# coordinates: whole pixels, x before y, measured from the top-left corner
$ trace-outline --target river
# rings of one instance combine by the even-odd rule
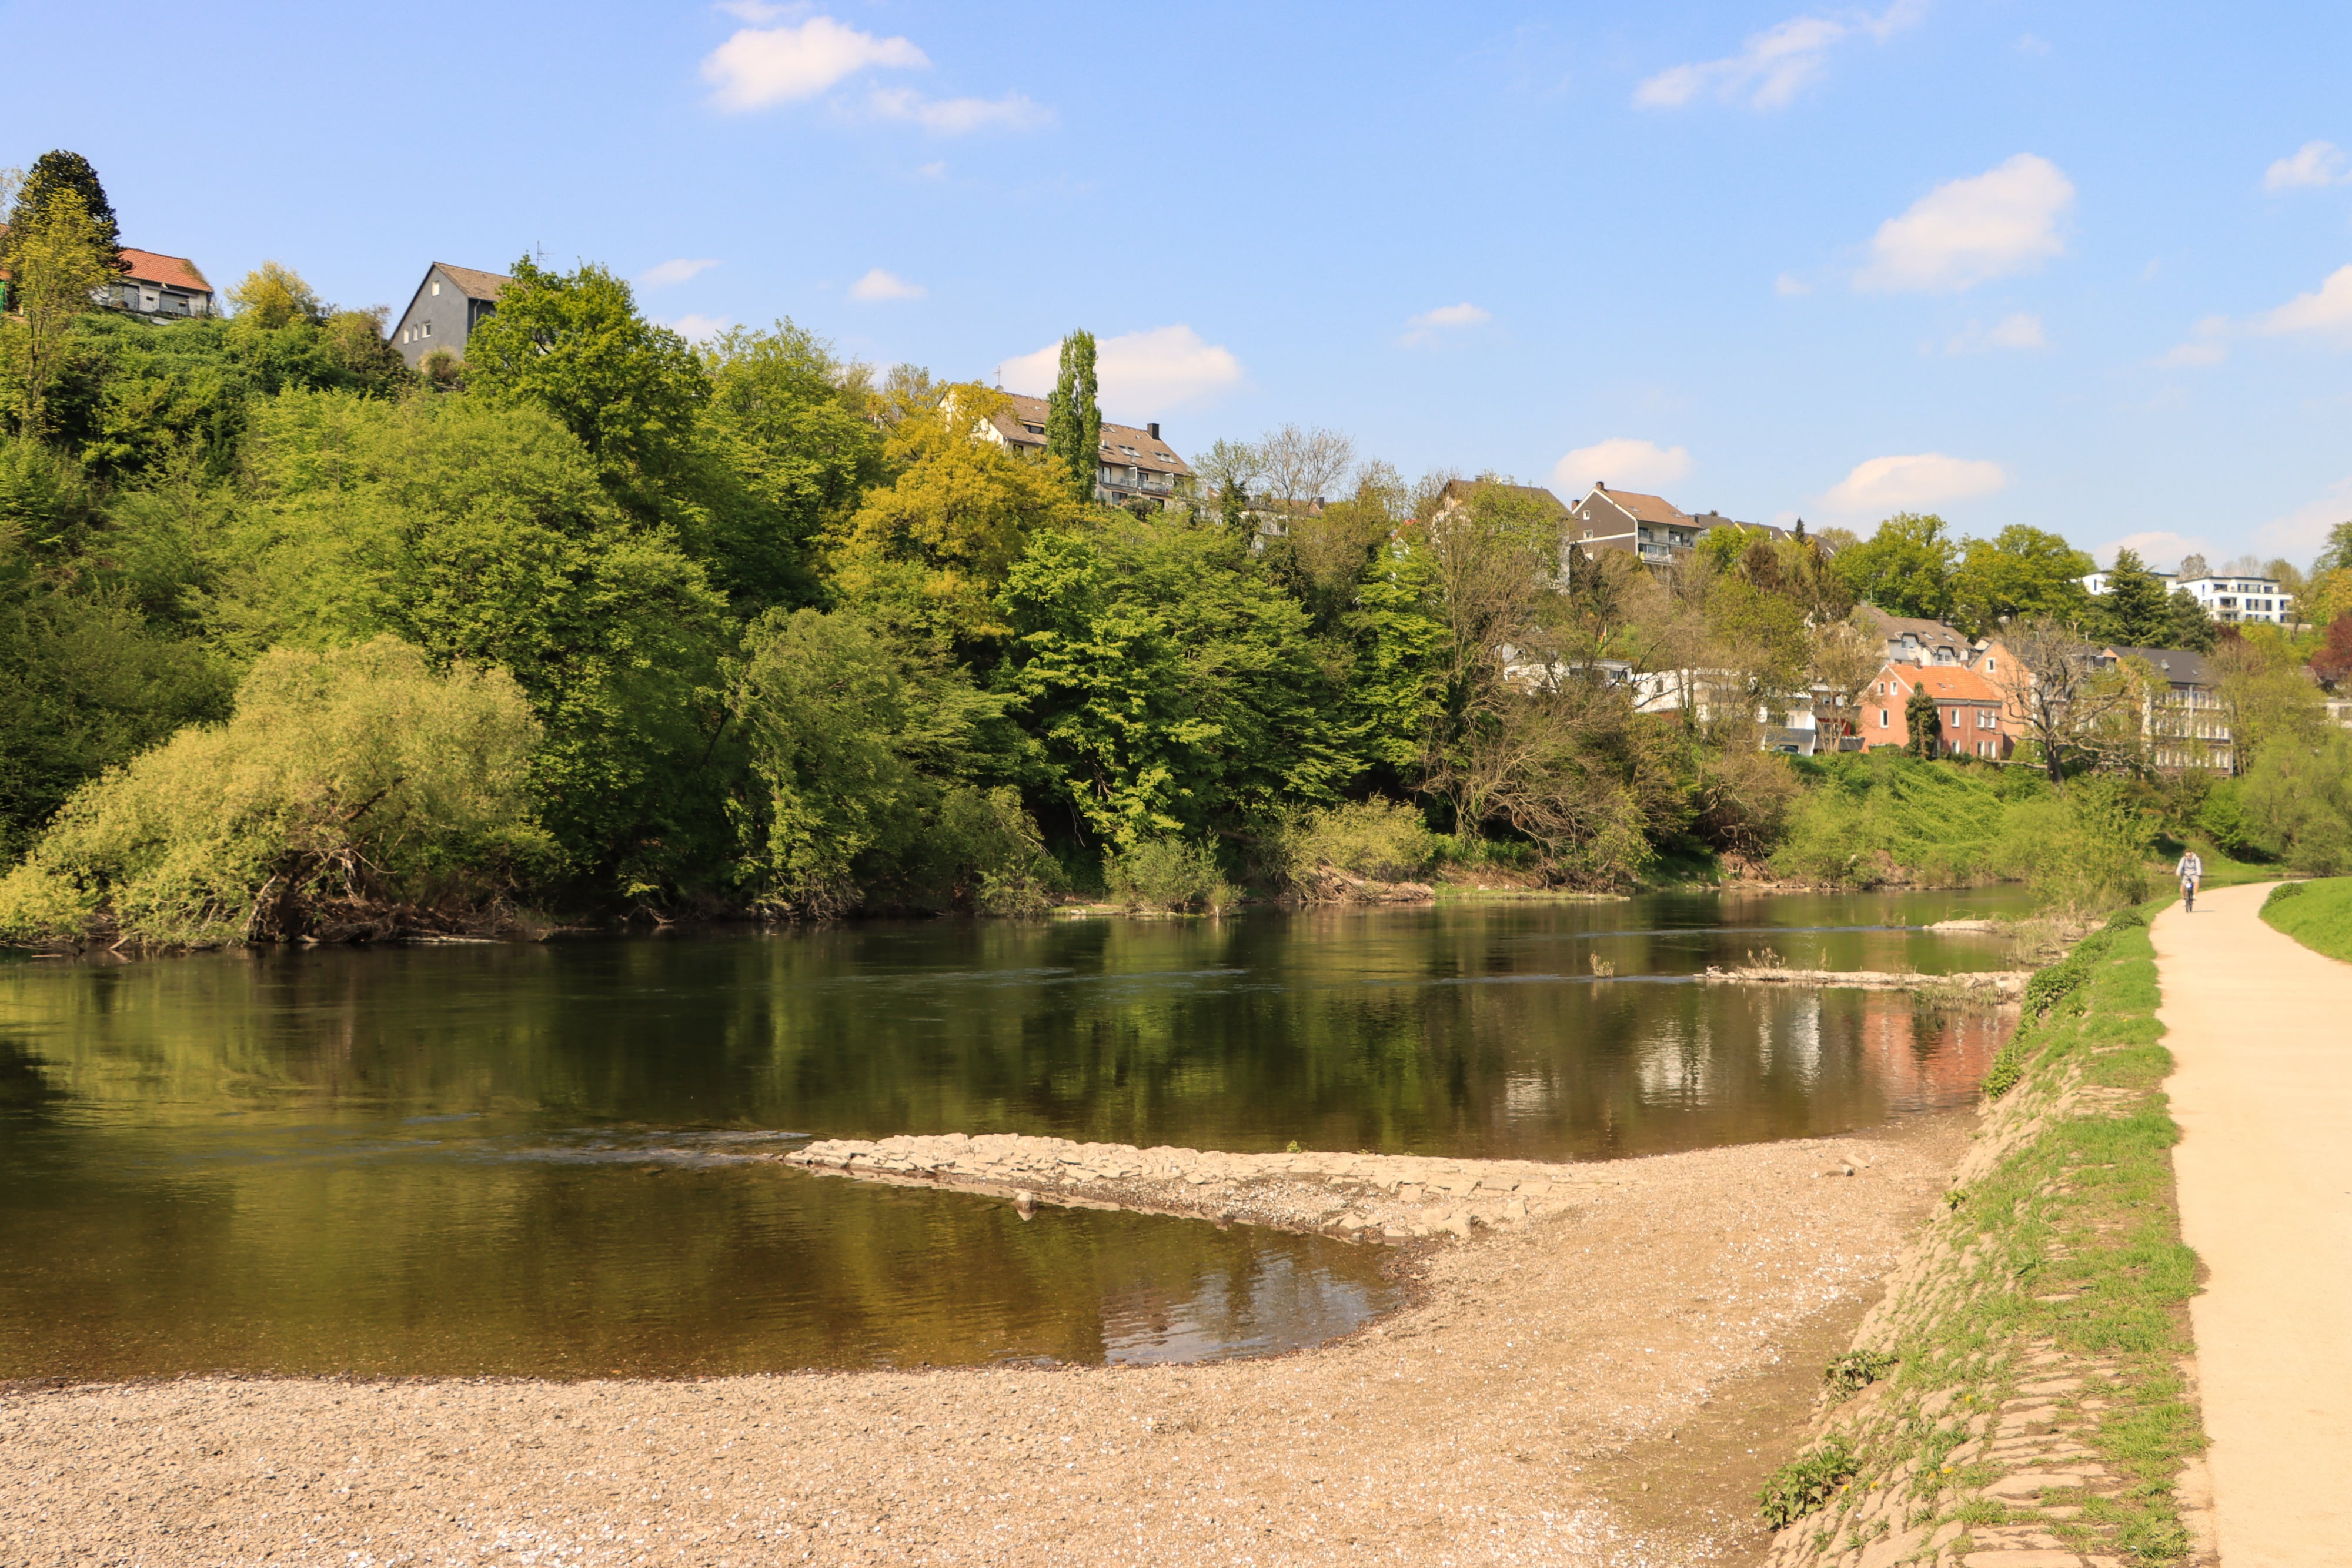
[[[120,1377],[204,1371],[367,1375],[695,1375],[811,1367],[1202,1359],[1307,1345],[1358,1325],[1399,1299],[1378,1246],[1151,1216],[1045,1208],[1028,1220],[990,1199],[814,1178],[761,1157],[808,1137],[989,1130],[1236,1150],[1307,1148],[1583,1160],[1842,1132],[1969,1100],[2000,1038],[1990,1018],[1916,1011],[1902,995],[1697,987],[1694,972],[1769,953],[1793,966],[1941,971],[2008,967],[1998,938],[1923,932],[1928,922],[2016,907],[2017,894],[1991,893],[1457,904],[1400,911],[1269,911],[1225,920],[870,924],[806,930],[361,950],[268,951],[142,961],[0,963],[0,1378]]]

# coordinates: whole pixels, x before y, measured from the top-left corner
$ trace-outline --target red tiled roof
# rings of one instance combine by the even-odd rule
[[[206,294],[213,292],[212,287],[192,262],[184,258],[125,246],[120,252],[127,277],[136,282],[181,288]]]
[[[1690,526],[1695,519],[1659,496],[1612,488],[1601,483],[1592,487],[1621,508],[1644,523]]]
[[[1981,675],[1963,666],[1919,665],[1899,663],[1887,664],[1884,673],[1906,685],[1924,685],[1935,700],[1999,704],[2004,699]]]
[[[1146,429],[1105,422],[1098,427],[1103,460],[1118,465],[1131,462],[1148,469],[1189,476],[1192,471],[1164,437],[1155,437]],[[1021,394],[1005,394],[1011,407],[994,420],[998,429],[1014,445],[1043,447],[1044,436],[1028,432],[1025,425],[1045,426],[1049,412],[1049,400]],[[1130,458],[1121,447],[1133,447],[1135,455]]]

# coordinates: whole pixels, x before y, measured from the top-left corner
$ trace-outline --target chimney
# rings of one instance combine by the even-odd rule
[[[1147,428],[1151,439],[1158,440],[1161,438],[1160,424],[1155,422],[1148,424]]]

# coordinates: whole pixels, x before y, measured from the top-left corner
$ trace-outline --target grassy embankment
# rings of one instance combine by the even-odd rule
[[[2155,1012],[2159,996],[2147,919],[2161,903],[2124,912],[2032,981],[2021,1030],[1995,1063],[1987,1092],[2000,1100],[1969,1178],[1950,1191],[1911,1269],[1830,1374],[1833,1391],[1884,1380],[1864,1397],[1833,1410],[1819,1443],[1775,1479],[1785,1500],[1774,1522],[1805,1519],[1810,1553],[1826,1557],[1894,1531],[1917,1531],[1959,1557],[1969,1549],[1955,1531],[2029,1524],[2083,1552],[2117,1553],[2140,1563],[2175,1562],[2189,1548],[2174,1496],[2179,1467],[2204,1441],[2178,1367],[2191,1347],[2185,1306],[2195,1290],[2196,1257],[2181,1241],[2169,1152],[2179,1134],[2159,1086],[2172,1066]],[[2002,1408],[2053,1367],[2031,1358],[2053,1351],[2085,1377],[2079,1390],[2059,1396],[2057,1420],[2122,1479],[2108,1489],[2047,1489],[2032,1503],[1999,1500],[1984,1490],[2008,1470],[1989,1450]]]
[[[2338,960],[2352,962],[2352,877],[2285,883],[2273,891],[2262,908],[2262,917],[2276,929],[2314,950]]]

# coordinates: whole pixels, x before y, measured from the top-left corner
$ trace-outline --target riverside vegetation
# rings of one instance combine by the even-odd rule
[[[1068,338],[1044,459],[974,437],[1003,402],[992,388],[846,362],[789,320],[694,343],[641,316],[626,283],[594,264],[559,273],[525,259],[460,363],[438,354],[412,372],[383,339],[384,310],[337,309],[274,262],[231,289],[232,317],[155,325],[89,307],[113,263],[114,216],[95,172],[72,153],[46,154],[15,192],[5,245],[15,314],[0,322],[0,940],[198,944],[526,925],[552,916],[821,916],[864,911],[1024,912],[1097,889],[1133,907],[1219,909],[1246,893],[1333,895],[1438,878],[1613,891],[1744,871],[1839,887],[2035,875],[2056,903],[2127,902],[2156,833],[2328,871],[2352,864],[2338,802],[2352,787],[2352,739],[2321,723],[2314,685],[2352,675],[2352,615],[2314,636],[2220,629],[2128,559],[2095,604],[2074,583],[2089,558],[2031,528],[1962,541],[1937,517],[1893,517],[1867,538],[1721,528],[1680,569],[1564,554],[1559,514],[1538,492],[1434,474],[1412,484],[1331,432],[1285,428],[1201,454],[1199,486],[1167,510],[1097,504],[1092,338]],[[2218,650],[2250,762],[2245,779],[2160,784],[2126,727],[2048,735],[2038,771],[1874,756],[1796,764],[1758,749],[1759,725],[1820,691],[1852,699],[1876,671],[1876,645],[1852,615],[1865,601],[1891,612]],[[1719,677],[1741,699],[1647,714],[1596,674],[1603,660]],[[2308,604],[2352,612],[2352,524],[2303,580]]]
[[[2123,910],[2031,983],[2021,1025],[1988,1075],[1988,1124],[1910,1260],[1825,1376],[1830,1404],[1809,1447],[1774,1476],[1759,1500],[1768,1521],[1782,1529],[1773,1565],[1990,1562],[1999,1551],[2094,1553],[2092,1561],[2178,1562],[2193,1545],[2179,1503],[2181,1466],[2203,1448],[2201,1427],[2180,1369],[2191,1349],[2186,1307],[2196,1288],[2196,1258],[2180,1240],[2169,1153],[2179,1134],[2159,1089],[2172,1061],[2162,1043],[2149,905]]]

